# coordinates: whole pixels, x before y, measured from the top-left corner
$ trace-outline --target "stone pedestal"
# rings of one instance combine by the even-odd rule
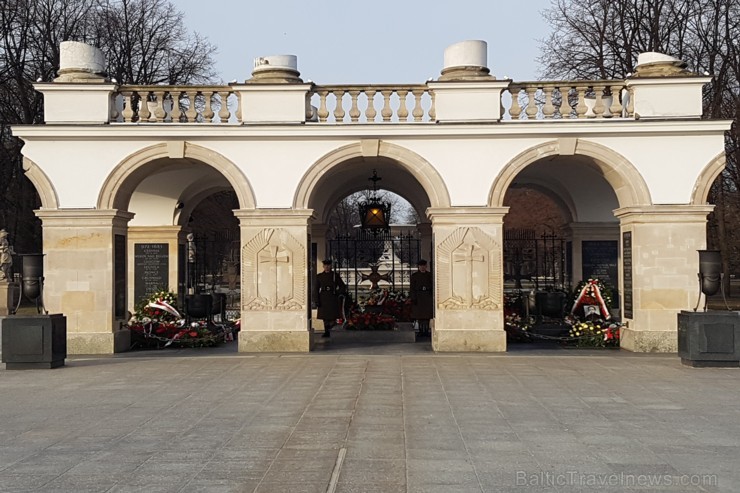
[[[427,210],[433,224],[435,245],[434,251],[435,301],[436,309],[434,322],[432,326],[432,346],[435,351],[497,352],[506,350],[506,335],[504,329],[503,302],[503,218],[509,208],[460,207],[456,208],[431,208]]]
[[[6,364],[6,370],[39,369],[49,369],[63,366],[67,355],[66,318],[61,314],[52,314],[53,315],[18,316],[4,317],[0,318],[0,331],[2,342],[2,362]]]
[[[0,316],[7,316],[11,314],[16,307],[20,293],[20,287],[18,283],[12,282],[0,281]]]
[[[683,364],[695,367],[740,367],[740,312],[734,311],[712,311],[704,312],[682,311],[678,316],[678,352]]]

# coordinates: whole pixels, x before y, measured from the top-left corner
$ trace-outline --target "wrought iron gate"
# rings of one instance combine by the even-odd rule
[[[509,229],[504,231],[504,280],[514,283],[514,289],[521,289],[525,287],[521,282],[527,280],[529,285],[536,290],[551,289],[568,289],[571,283],[570,267],[567,260],[569,258],[565,239],[553,234],[543,234],[538,236],[534,229]]]
[[[412,235],[393,235],[388,232],[373,233],[365,230],[358,230],[354,236],[348,235],[329,240],[329,256],[334,262],[334,270],[340,274],[355,300],[362,294],[370,290],[372,286],[386,286],[395,291],[408,292],[411,273],[416,272],[416,264],[420,257],[420,240]]]

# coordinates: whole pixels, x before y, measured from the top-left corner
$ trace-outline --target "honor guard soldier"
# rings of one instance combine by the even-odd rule
[[[323,272],[317,275],[314,292],[314,296],[318,310],[317,318],[323,320],[325,331],[322,337],[330,337],[330,331],[338,319],[343,317],[343,309],[342,305],[346,291],[346,285],[338,274],[332,270],[332,261],[326,258],[323,262]]]
[[[421,258],[417,263],[418,267],[418,271],[411,275],[410,284],[410,297],[412,302],[411,313],[411,317],[417,321],[419,330],[418,337],[430,337],[430,328],[429,321],[434,317],[434,305],[433,288],[434,280],[432,274],[427,271],[427,261]]]

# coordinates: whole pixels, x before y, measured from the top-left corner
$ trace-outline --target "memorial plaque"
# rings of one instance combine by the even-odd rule
[[[119,319],[126,317],[126,237],[123,235],[115,235],[114,242],[114,316]]]
[[[166,243],[138,243],[134,245],[134,253],[135,257],[134,262],[134,293],[135,303],[139,303],[143,299],[160,290],[168,289],[169,265],[169,245]]]
[[[582,271],[583,279],[598,279],[607,284],[615,288],[618,286],[618,241],[606,240],[604,241],[582,241]]]
[[[623,284],[624,318],[633,318],[633,290],[632,267],[632,255],[631,232],[624,232],[622,240],[622,254]]]

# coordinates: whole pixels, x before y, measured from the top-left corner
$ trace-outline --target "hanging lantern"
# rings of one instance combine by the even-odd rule
[[[377,182],[382,179],[377,175],[377,171],[373,169],[373,174],[369,179],[373,184],[368,197],[365,201],[358,203],[362,229],[371,230],[375,234],[380,231],[389,230],[389,224],[391,204],[380,200],[377,195]]]

